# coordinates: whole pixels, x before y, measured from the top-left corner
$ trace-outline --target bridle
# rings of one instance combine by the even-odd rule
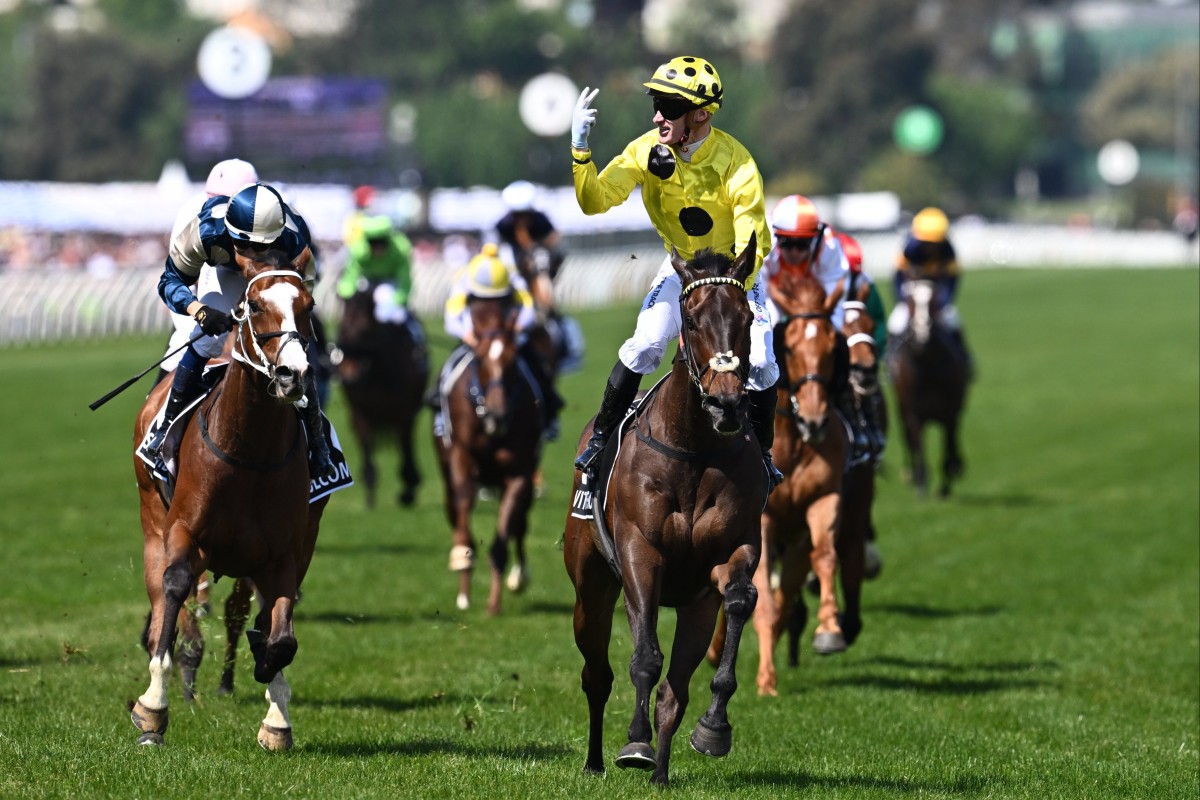
[[[794,420],[801,420],[801,414],[798,394],[801,388],[807,383],[816,383],[825,388],[827,393],[830,388],[830,380],[819,373],[814,372],[802,375],[790,381],[787,388],[791,415]],[[805,320],[809,321],[820,320],[832,321],[830,313],[826,312],[812,311],[786,315],[782,321],[785,326],[796,320]]]
[[[740,358],[731,351],[716,354],[702,367],[697,363],[691,347],[684,311],[684,302],[691,292],[700,286],[717,285],[734,285],[745,291],[744,282],[732,277],[717,276],[698,279],[683,287],[679,299],[681,317],[685,317],[680,327],[682,352],[690,378],[698,391],[702,402],[710,396],[702,382],[705,375],[711,372],[712,376],[709,381],[709,388],[719,373],[736,372],[743,383],[747,380],[749,365],[742,366]]]
[[[232,353],[232,358],[243,363],[266,376],[273,385],[276,379],[277,363],[268,357],[259,345],[277,337],[281,340],[275,360],[290,341],[297,341],[303,349],[307,349],[308,340],[297,331],[285,331],[255,332],[249,309],[249,297],[250,289],[256,281],[268,277],[279,277],[297,280],[304,289],[304,277],[298,272],[291,270],[266,270],[255,275],[249,279],[241,300],[232,313],[232,317],[238,324],[238,334]],[[251,354],[247,352],[247,340],[252,348]],[[249,330],[249,337],[244,333]]]

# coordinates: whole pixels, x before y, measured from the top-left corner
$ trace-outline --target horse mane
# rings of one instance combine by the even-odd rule
[[[705,277],[720,277],[728,275],[732,269],[733,259],[730,255],[714,251],[710,248],[705,248],[695,253],[693,259],[688,262],[689,268],[696,273],[701,273]]]
[[[241,267],[243,274],[248,280],[264,272],[274,270],[284,270],[296,272],[302,274],[292,261],[286,250],[272,247],[264,251],[256,252],[251,256],[237,256],[236,261]]]

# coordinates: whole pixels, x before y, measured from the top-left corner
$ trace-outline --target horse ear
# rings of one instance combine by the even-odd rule
[[[672,245],[670,253],[670,261],[676,272],[682,276],[686,263],[674,246]]]
[[[732,269],[732,276],[744,282],[753,271],[757,261],[757,232],[753,230],[746,246],[734,261]]]

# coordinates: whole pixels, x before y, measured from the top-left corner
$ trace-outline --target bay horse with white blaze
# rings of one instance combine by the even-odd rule
[[[270,250],[250,258],[235,257],[247,280],[245,292],[234,313],[236,339],[225,377],[198,406],[178,443],[176,479],[168,507],[162,489],[140,458],[134,457],[144,539],[144,577],[152,612],[148,633],[150,685],[134,704],[131,716],[144,744],[161,744],[168,721],[167,685],[178,614],[202,572],[251,579],[265,601],[252,630],[247,633],[255,663],[254,678],[266,685],[270,706],[258,734],[259,745],[271,751],[291,748],[290,689],[282,671],[293,659],[298,647],[292,625],[293,604],[310,563],[327,497],[310,504],[310,483],[303,425],[293,405],[303,397],[310,366],[304,349],[314,303],[303,276],[280,251]],[[137,417],[134,433],[135,449],[158,410],[171,382],[165,380],[154,389]]]
[[[745,282],[754,269],[756,248],[754,238],[736,259],[702,250],[688,263],[673,252],[671,261],[682,283],[680,347],[668,376],[642,401],[632,427],[609,441],[617,449],[606,496],[598,493],[590,517],[573,508],[564,531],[564,563],[575,588],[574,635],[583,658],[582,685],[590,709],[586,772],[603,773],[603,720],[614,677],[608,658],[614,605],[622,591],[634,643],[629,673],[636,693],[628,740],[615,760],[618,767],[652,769],[651,783],[667,785],[672,741],[689,703],[689,680],[704,657],[722,604],[729,623],[725,648],[711,684],[712,702],[689,738],[694,750],[712,756],[725,756],[733,746],[727,706],[736,688],[735,665],[741,634],[758,596],[752,578],[759,559],[759,515],[768,492],[760,448],[749,428],[747,380],[753,316],[747,302]],[[657,633],[660,606],[678,609],[670,664],[651,713],[652,693],[665,665]],[[577,473],[575,495],[590,492]],[[590,436],[590,424],[580,439],[580,453]],[[612,538],[592,527],[599,522]],[[650,743],[657,729],[657,752]]]
[[[414,428],[429,378],[428,356],[423,343],[417,342],[407,324],[382,322],[376,319],[374,293],[376,284],[371,284],[345,300],[337,334],[338,361],[336,371],[348,404],[352,426],[360,449],[362,461],[360,476],[365,488],[367,507],[375,506],[377,479],[374,455],[377,434],[389,432],[395,434],[399,457],[399,476],[402,487],[397,499],[402,507],[413,505],[421,478],[414,450]]]
[[[534,387],[535,379],[518,355],[517,309],[510,298],[471,298],[469,304],[476,343],[451,370],[448,385],[442,387],[445,433],[434,433],[434,442],[445,487],[445,510],[454,534],[449,567],[460,576],[456,605],[461,611],[469,608],[476,544],[471,528],[471,516],[480,486],[500,489],[497,529],[489,553],[491,579],[487,609],[489,616],[501,613],[503,584],[516,593],[523,590],[529,581],[525,542],[534,495],[534,479],[542,452],[545,421]],[[508,564],[510,542],[515,549],[516,561],[506,581],[503,573]]]
[[[909,322],[904,332],[892,338],[889,347],[887,366],[905,436],[910,478],[919,495],[925,497],[928,491],[928,475],[924,451],[924,428],[931,423],[942,426],[944,447],[939,495],[944,498],[950,495],[952,481],[961,476],[964,466],[958,439],[960,418],[965,402],[970,375],[970,365],[965,347],[939,319],[938,293],[932,281],[911,280],[904,283],[904,296],[901,300],[909,305]]]

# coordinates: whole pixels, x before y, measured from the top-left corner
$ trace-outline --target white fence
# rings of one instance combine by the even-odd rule
[[[161,265],[149,265],[144,269],[127,270],[99,279],[84,272],[0,273],[0,347],[23,343],[170,330],[169,316],[156,292]],[[1200,264],[1197,242],[1185,243],[1179,236],[1164,232],[1127,232],[981,225],[956,227],[953,236],[964,269],[1036,267],[1176,267],[1196,269]],[[643,245],[620,248],[590,249],[580,246],[571,252],[555,291],[564,307],[581,308],[640,301],[665,256],[661,246]],[[416,267],[412,304],[420,315],[438,317],[450,286],[452,269],[437,262]],[[861,235],[866,270],[879,280],[889,275],[900,238],[899,233]],[[327,321],[336,318],[338,307],[333,291],[334,276],[328,274],[317,289],[317,301]]]

